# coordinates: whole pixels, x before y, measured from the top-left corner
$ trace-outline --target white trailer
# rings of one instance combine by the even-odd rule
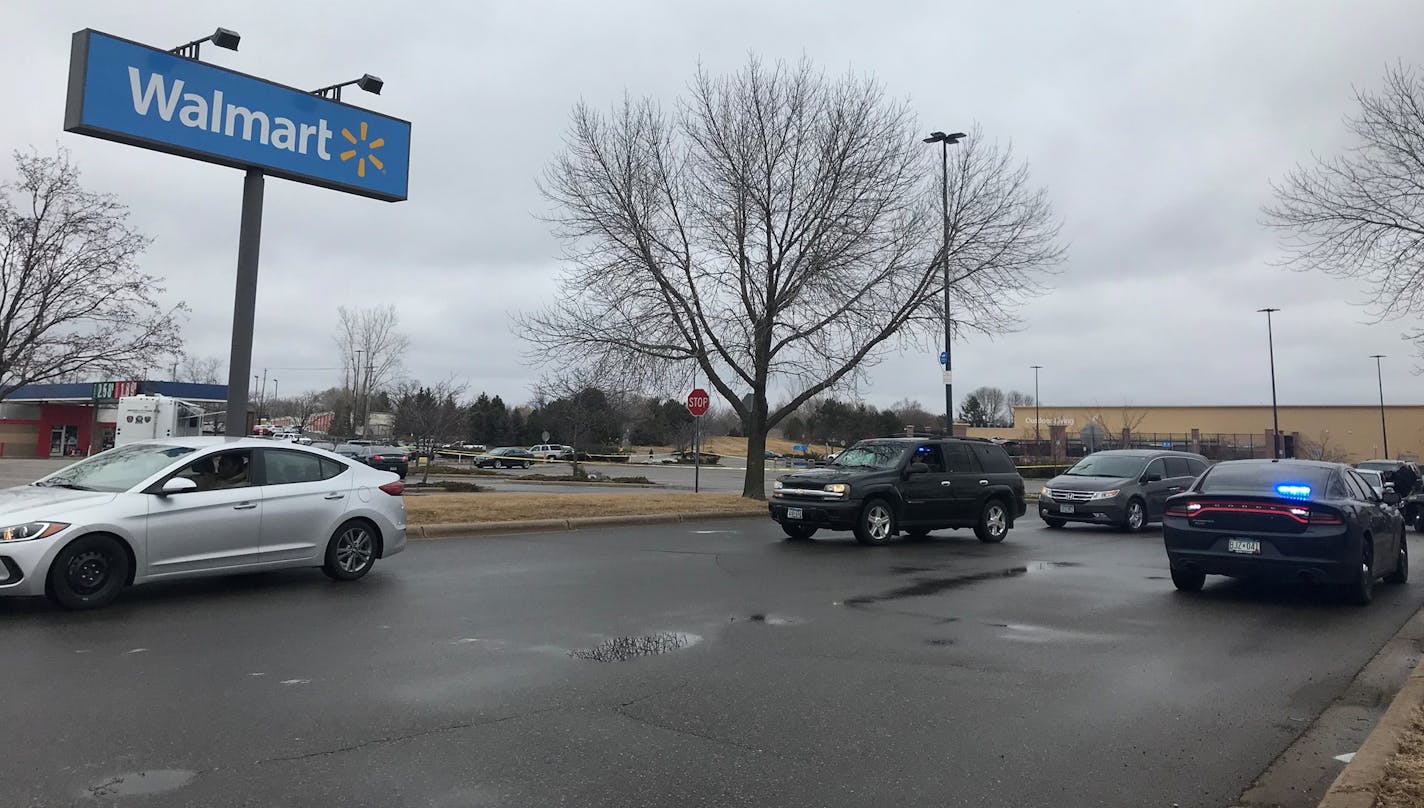
[[[114,446],[118,446],[150,439],[201,435],[204,410],[198,405],[178,399],[160,395],[145,395],[119,398]]]

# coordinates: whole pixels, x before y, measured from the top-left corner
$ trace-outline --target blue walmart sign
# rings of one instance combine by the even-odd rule
[[[237,72],[182,57],[95,31],[83,30],[73,36],[65,130],[239,168],[254,168],[271,175],[388,201],[407,199],[411,123]]]

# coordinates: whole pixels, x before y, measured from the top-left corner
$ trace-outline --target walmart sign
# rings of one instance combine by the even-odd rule
[[[256,168],[266,174],[388,201],[407,199],[410,123],[230,70],[188,59],[90,29],[73,35],[65,130],[239,168]]]

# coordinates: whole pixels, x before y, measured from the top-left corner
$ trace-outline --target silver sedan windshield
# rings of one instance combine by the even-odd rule
[[[61,470],[34,483],[38,486],[74,488],[80,490],[109,491],[115,492],[126,491],[156,473],[169,466],[176,460],[195,451],[192,447],[140,443],[128,445],[106,451]]]

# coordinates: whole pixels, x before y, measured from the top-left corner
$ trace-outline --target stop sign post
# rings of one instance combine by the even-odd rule
[[[710,397],[706,390],[696,386],[686,399],[686,406],[689,412],[694,418],[694,493],[700,493],[700,418],[708,412],[710,405]]]

